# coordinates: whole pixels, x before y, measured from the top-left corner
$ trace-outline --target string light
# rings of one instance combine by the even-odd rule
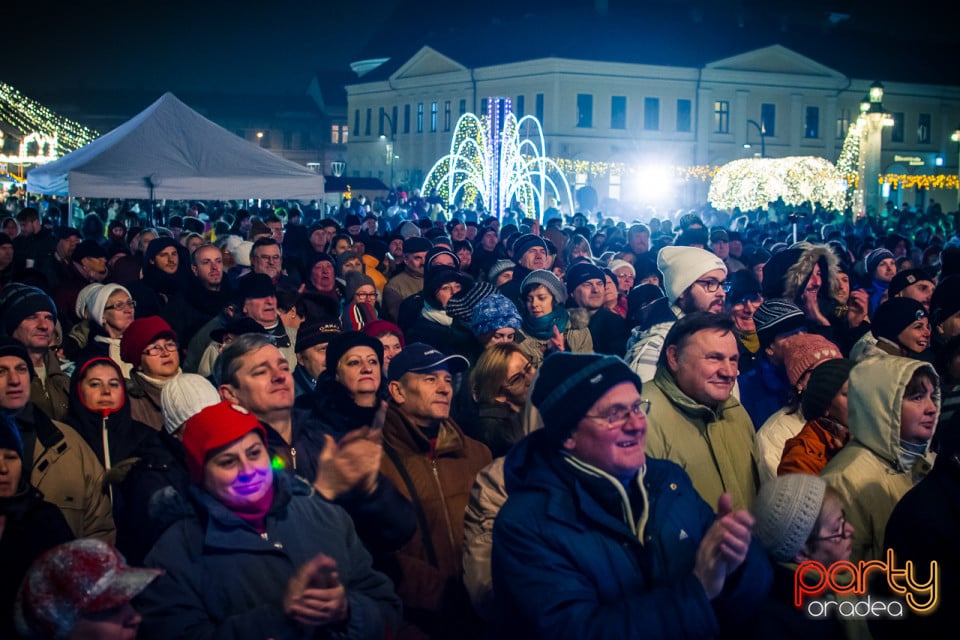
[[[28,98],[11,86],[0,82],[0,120],[7,123],[23,134],[18,156],[8,156],[2,159],[8,162],[29,163],[39,163],[52,160],[84,146],[99,136],[98,132],[57,114],[46,107]],[[28,154],[34,144],[39,152],[36,156]]]

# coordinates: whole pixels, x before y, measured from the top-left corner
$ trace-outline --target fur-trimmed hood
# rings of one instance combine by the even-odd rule
[[[799,304],[806,284],[816,264],[820,265],[823,282],[819,298],[836,298],[839,291],[838,283],[839,261],[837,257],[827,245],[801,242],[794,244],[792,248],[798,248],[804,250],[795,263],[788,268],[783,278],[783,293],[782,297]]]

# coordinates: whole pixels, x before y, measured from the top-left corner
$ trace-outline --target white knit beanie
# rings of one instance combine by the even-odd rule
[[[620,259],[609,261],[608,267],[611,272],[616,272],[616,270],[624,267],[628,268],[635,277],[636,272],[635,267],[631,263]]]
[[[822,505],[827,482],[817,476],[797,473],[777,477],[763,485],[753,505],[753,512],[756,519],[753,533],[774,559],[780,562],[788,562],[797,555],[811,535]]]
[[[234,252],[234,257],[237,264],[244,267],[251,267],[251,262],[250,258],[253,246],[253,242],[249,241],[241,241]]]
[[[87,317],[101,327],[103,326],[104,308],[107,304],[109,297],[114,293],[118,291],[124,291],[128,296],[132,297],[128,290],[124,287],[118,284],[107,284],[88,297],[87,308]]]
[[[657,258],[657,266],[663,275],[665,292],[671,304],[675,303],[680,296],[698,279],[708,272],[714,270],[721,269],[726,276],[727,268],[723,261],[713,253],[696,247],[678,246],[671,245],[662,248],[659,252]]]
[[[75,304],[75,312],[78,318],[83,319],[87,318],[87,308],[94,295],[104,286],[102,283],[91,283],[82,288],[78,294]]]
[[[183,373],[165,384],[161,392],[161,408],[164,422],[164,426],[168,433],[173,433],[177,430],[189,419],[204,409],[220,402],[220,398],[217,390],[207,379],[200,375],[189,373]]]

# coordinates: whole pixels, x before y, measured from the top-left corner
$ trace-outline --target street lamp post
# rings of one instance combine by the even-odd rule
[[[380,117],[386,120],[390,126],[390,137],[386,144],[387,161],[389,165],[390,175],[389,184],[389,188],[393,190],[394,184],[394,143],[396,132],[395,123],[392,118],[383,107],[380,107]],[[385,140],[387,136],[380,134],[380,139]]]
[[[884,93],[883,85],[878,80],[870,86],[868,94],[860,102],[861,141],[858,173],[859,189],[863,195],[863,215],[872,206],[878,214],[883,208],[882,195],[879,179],[881,172],[882,131],[885,126],[892,126],[893,122],[892,117],[884,112],[882,101]]]
[[[756,121],[752,119],[748,119],[746,124],[751,125],[757,129],[760,139],[761,149],[760,158],[766,158],[765,147],[765,139],[766,135],[764,127]],[[744,148],[750,148],[749,138],[749,134],[748,134],[746,143],[743,144]]]

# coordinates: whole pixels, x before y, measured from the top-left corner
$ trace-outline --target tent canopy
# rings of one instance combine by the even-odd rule
[[[34,168],[27,174],[27,190],[31,193],[47,195],[145,199],[240,199],[249,198],[310,200],[323,198],[324,177],[307,168],[282,158],[226,130],[202,116],[168,92],[139,114],[107,134],[51,163]]]

